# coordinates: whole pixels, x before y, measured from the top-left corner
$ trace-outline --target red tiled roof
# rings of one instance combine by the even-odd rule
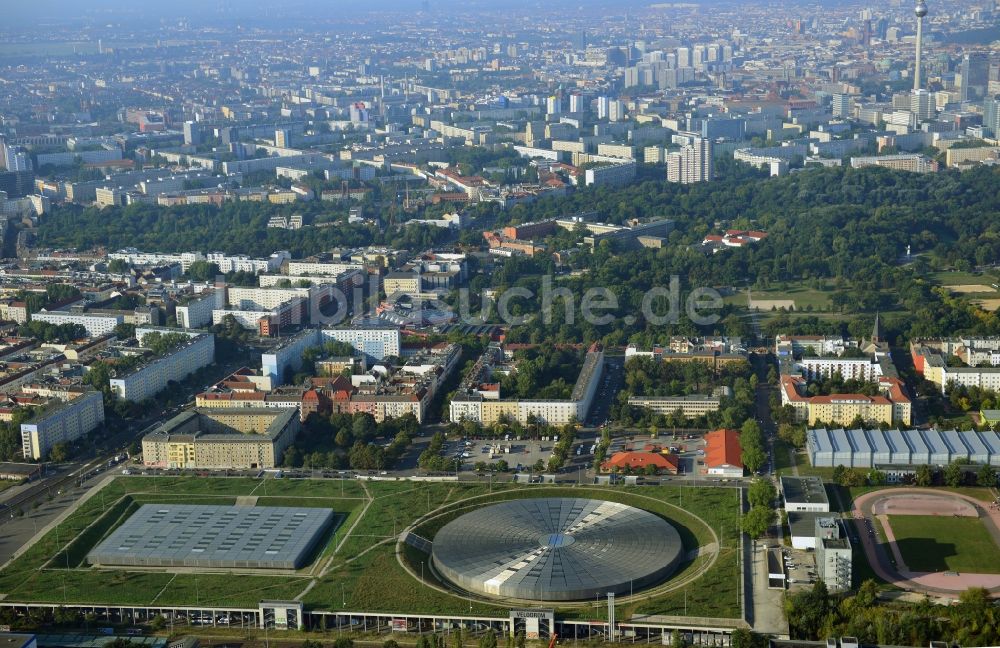
[[[730,429],[721,429],[710,432],[705,436],[706,444],[706,455],[705,463],[708,468],[727,465],[742,468],[743,466],[741,456],[742,451],[739,440],[739,431]]]
[[[622,468],[629,466],[634,469],[642,469],[649,465],[653,465],[662,470],[676,472],[680,464],[676,455],[663,454],[655,452],[618,452],[611,456],[609,460],[602,464],[602,469],[609,470],[614,467]]]
[[[787,399],[794,402],[797,401],[804,401],[808,399],[800,395],[798,391],[798,387],[805,383],[804,379],[798,376],[782,375],[780,381],[781,389],[785,392]]]

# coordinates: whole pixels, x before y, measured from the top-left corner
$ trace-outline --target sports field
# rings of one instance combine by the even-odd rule
[[[954,571],[961,573],[1000,573],[1000,550],[979,518],[910,515],[889,515],[889,522],[901,554],[910,570],[916,572]]]

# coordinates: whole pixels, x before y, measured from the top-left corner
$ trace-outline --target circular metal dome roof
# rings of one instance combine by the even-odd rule
[[[683,548],[679,534],[673,526],[652,513],[627,505],[601,500],[574,498],[543,498],[514,500],[486,507],[466,514],[445,525],[434,538],[432,548],[433,564],[440,574],[465,590],[490,596],[551,601],[584,600],[611,592],[620,593],[634,591],[663,580],[673,572],[681,558]]]

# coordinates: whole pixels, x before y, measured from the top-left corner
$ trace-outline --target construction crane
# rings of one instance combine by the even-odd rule
[[[550,637],[550,642],[549,640],[548,648],[555,648],[556,643],[558,638],[558,634],[554,632],[553,632]]]

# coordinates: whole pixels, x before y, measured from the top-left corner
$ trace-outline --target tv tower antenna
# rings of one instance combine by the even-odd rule
[[[917,23],[916,32],[916,52],[914,82],[914,93],[921,88],[922,39],[922,30],[923,20],[928,12],[927,6],[924,0],[918,0],[914,11],[916,16]]]

